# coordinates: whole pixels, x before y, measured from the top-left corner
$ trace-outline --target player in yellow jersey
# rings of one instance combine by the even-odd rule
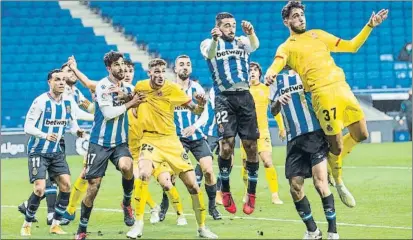
[[[348,52],[355,53],[364,43],[373,29],[384,21],[388,15],[388,10],[381,9],[377,14],[373,12],[368,22],[357,36],[350,40],[344,40],[319,29],[306,31],[306,19],[304,13],[304,6],[300,2],[290,1],[283,7],[282,14],[284,25],[289,28],[290,36],[285,42],[278,47],[274,61],[266,73],[266,81],[269,85],[274,82],[277,74],[281,71],[286,64],[296,71],[302,79],[305,91],[312,92],[312,101],[315,112],[322,128],[327,136],[330,146],[329,163],[332,168],[337,190],[343,203],[349,207],[355,207],[355,200],[342,181],[342,158],[358,143],[368,138],[368,132],[363,112],[357,100],[346,81],[343,70],[335,64],[330,52]],[[342,136],[342,130],[347,127],[349,131],[348,135]]]
[[[269,102],[270,104],[269,98],[270,90],[268,86],[260,82],[262,75],[262,69],[260,65],[254,61],[250,63],[249,73],[250,91],[255,103],[256,113],[260,137],[257,141],[257,146],[259,157],[263,161],[266,179],[272,194],[272,204],[283,204],[278,195],[278,182],[277,173],[272,162],[272,149],[271,138],[269,130],[267,113]],[[243,162],[242,175],[245,186],[246,189],[248,176],[245,164],[247,156],[241,142],[241,158]],[[284,124],[281,115],[277,115],[275,118],[279,127],[279,136],[283,141],[285,138],[285,133]],[[244,195],[244,203],[246,198]]]
[[[154,59],[149,62],[148,66],[150,79],[138,82],[135,87],[135,92],[145,94],[147,100],[139,106],[137,113],[138,117],[137,123],[142,130],[143,136],[140,142],[141,145],[138,164],[139,172],[139,179],[134,192],[136,201],[140,203],[136,210],[137,218],[134,225],[126,235],[130,238],[136,238],[142,236],[144,223],[143,221],[144,207],[148,193],[148,184],[151,176],[153,175],[164,189],[169,189],[172,187],[171,174],[179,176],[191,194],[192,204],[198,226],[198,236],[208,238],[218,238],[216,235],[206,228],[205,223],[206,211],[203,196],[197,183],[193,167],[176,133],[174,121],[174,111],[176,106],[186,107],[196,114],[200,114],[204,111],[205,100],[204,96],[198,95],[194,95],[198,104],[194,103],[188,95],[177,84],[165,79],[166,62],[161,59]]]

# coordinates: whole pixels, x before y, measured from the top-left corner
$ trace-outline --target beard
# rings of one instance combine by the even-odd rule
[[[225,41],[233,42],[232,41],[234,40],[235,36],[236,35],[229,36],[231,35],[224,35],[224,34],[220,37]]]
[[[125,75],[123,71],[118,71],[120,72],[112,72],[112,74],[116,79],[120,81],[124,79],[125,77]]]
[[[178,75],[181,80],[185,80],[189,79],[189,75],[190,77],[189,73],[179,73]]]
[[[298,34],[302,34],[302,33],[306,32],[306,31],[305,27],[304,29],[299,29],[291,25],[290,26],[292,31]]]

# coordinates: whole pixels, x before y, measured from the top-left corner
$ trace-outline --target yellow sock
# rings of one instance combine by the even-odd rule
[[[197,224],[198,222],[198,227],[200,228],[205,226],[206,212],[202,191],[200,191],[198,192],[200,193],[191,195],[193,209],[195,213]]]
[[[351,133],[347,133],[343,138],[343,148],[341,156],[343,160],[347,154],[350,153],[354,146],[358,144],[359,143],[355,140],[353,138],[350,134]]]
[[[241,169],[241,174],[243,179],[245,192],[247,192],[248,184],[248,173],[244,166]]]
[[[328,160],[328,164],[330,165],[332,172],[333,177],[337,185],[342,183],[342,157],[340,154],[339,156],[335,155],[330,152],[329,151]]]
[[[144,213],[146,201],[148,197],[149,192],[148,189],[149,182],[145,181],[143,181],[140,179],[135,179],[134,189],[135,207],[135,211],[136,219],[139,220],[143,220]]]
[[[148,191],[148,196],[146,202],[147,200],[146,204],[152,209],[157,205],[153,199],[150,193]]]
[[[266,179],[268,183],[271,193],[275,193],[278,192],[278,182],[277,173],[274,166],[268,168],[264,168],[265,172]]]
[[[183,209],[182,202],[181,202],[179,194],[176,187],[174,186],[168,191],[166,191],[167,194],[169,199],[178,215],[184,214],[183,213]]]
[[[69,203],[67,207],[67,212],[71,215],[73,215],[75,213],[77,206],[85,193],[87,190],[88,185],[88,181],[79,177],[80,178],[77,178],[74,184],[70,194]]]

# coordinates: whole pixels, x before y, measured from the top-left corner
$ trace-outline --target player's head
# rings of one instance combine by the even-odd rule
[[[148,70],[149,68],[148,74],[150,78],[151,87],[156,89],[160,88],[164,85],[165,81],[165,77],[166,65],[167,65],[165,60],[158,58],[156,58],[151,60],[148,64]]]
[[[62,65],[60,69],[64,74],[65,72],[65,80],[67,84],[71,86],[75,84],[78,80],[78,79],[74,72],[69,68],[68,63],[66,63]]]
[[[222,39],[226,41],[233,41],[235,37],[236,27],[236,23],[235,19],[233,15],[227,12],[221,12],[216,15],[215,21],[216,19],[216,27],[217,27],[221,30],[222,34]]]
[[[250,83],[256,84],[260,81],[262,74],[262,69],[260,65],[256,62],[252,62],[250,63],[249,74],[249,79]]]
[[[184,81],[188,79],[189,79],[190,76],[192,72],[192,64],[189,56],[185,55],[181,55],[177,57],[175,61],[175,65],[174,70],[177,75],[180,79]]]
[[[125,76],[125,68],[124,57],[122,53],[114,51],[110,51],[104,55],[104,63],[110,75],[111,75],[119,81],[123,80]]]
[[[292,32],[299,34],[304,33],[306,30],[306,20],[304,12],[305,8],[305,7],[301,2],[297,1],[289,1],[283,8],[281,13],[284,25],[289,28]]]
[[[135,64],[130,60],[129,59],[125,59],[124,61],[125,65],[125,76],[123,80],[126,82],[131,83],[133,83],[132,82],[134,78],[134,68]]]
[[[66,74],[64,73],[59,69],[55,69],[51,71],[50,71],[47,76],[50,89],[53,93],[58,93],[60,94],[64,92],[65,85],[66,83],[64,78]]]

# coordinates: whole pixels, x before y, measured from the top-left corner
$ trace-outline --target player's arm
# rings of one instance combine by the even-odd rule
[[[117,117],[126,112],[129,108],[134,107],[136,107],[145,100],[145,96],[143,93],[137,92],[130,101],[120,106],[113,106],[113,99],[111,93],[107,90],[103,90],[99,88],[96,88],[96,100],[98,103],[101,111],[106,121]]]
[[[201,53],[205,59],[212,59],[216,56],[218,43],[218,40],[213,38],[214,39],[207,39],[202,42],[200,46]]]
[[[95,110],[95,107],[93,103],[91,103],[79,90],[79,100],[80,104],[78,106],[84,109],[89,113],[91,113],[93,114]]]
[[[50,141],[57,141],[58,136],[54,133],[50,134],[43,132],[38,128],[35,126],[37,122],[40,118],[43,111],[39,102],[42,101],[39,99],[35,99],[30,108],[27,114],[25,119],[24,130],[25,133],[33,136],[37,138],[46,139]]]
[[[250,48],[250,52],[254,52],[255,50],[259,48],[259,41],[254,29],[253,25],[250,22],[246,21],[243,20],[241,24],[243,32],[248,36],[249,44],[248,44]]]
[[[77,119],[82,120],[89,121],[93,121],[94,119],[94,115],[88,112],[84,111],[72,100],[73,111],[74,111],[77,117]]]
[[[202,94],[197,94],[194,96],[198,103],[196,103],[191,100],[183,105],[184,106],[185,106],[196,115],[200,115],[204,112],[206,100],[204,95]]]
[[[84,129],[83,131],[79,126],[77,121],[78,117],[78,115],[76,115],[80,112],[76,111],[72,111],[71,114],[71,120],[69,124],[70,132],[72,134],[78,137],[83,137],[84,133]],[[77,104],[73,101],[71,101],[71,103],[72,107],[76,109],[77,108],[80,110],[77,106]]]
[[[380,24],[387,18],[388,10],[381,9],[377,14],[373,12],[368,22],[364,27],[355,37],[350,40],[344,40],[326,32],[321,30],[315,30],[315,32],[319,34],[320,40],[327,44],[328,48],[333,52],[349,52],[353,53],[357,52],[359,48],[363,45],[372,31],[374,27],[378,26]]]
[[[278,47],[273,62],[270,66],[265,75],[265,84],[268,86],[275,82],[276,76],[285,66],[287,62],[288,56],[288,50],[284,43]]]
[[[69,67],[75,74],[78,78],[82,84],[84,86],[91,90],[95,91],[96,90],[97,82],[99,81],[95,81],[91,80],[77,68],[77,63],[73,56],[69,57],[68,65]]]

